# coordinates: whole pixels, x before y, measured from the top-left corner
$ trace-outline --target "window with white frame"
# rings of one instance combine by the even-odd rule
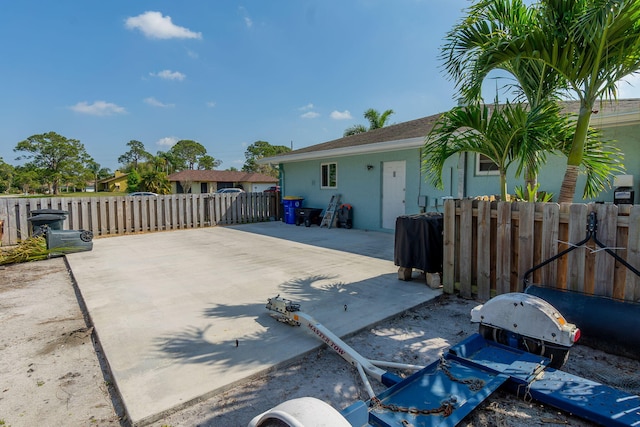
[[[497,164],[492,160],[488,157],[482,154],[476,154],[476,166],[475,175],[499,175],[499,170]]]
[[[322,163],[321,166],[321,182],[320,189],[333,189],[337,188],[337,163]]]

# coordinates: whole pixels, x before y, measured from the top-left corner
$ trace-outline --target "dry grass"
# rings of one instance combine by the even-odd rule
[[[23,241],[19,244],[10,248],[1,250],[0,253],[0,265],[12,264],[46,259],[50,257],[50,252],[47,248],[45,235],[35,237],[31,237]]]

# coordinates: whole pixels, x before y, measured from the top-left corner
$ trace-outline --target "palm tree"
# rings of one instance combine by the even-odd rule
[[[152,192],[159,194],[169,194],[171,191],[171,185],[166,175],[163,171],[159,170],[152,170],[142,175],[140,183],[144,190]]]
[[[542,0],[534,6],[526,7],[521,0],[483,0],[470,8],[468,17],[449,33],[445,59],[446,67],[467,99],[474,99],[479,96],[482,83],[489,72],[497,68],[508,69],[506,64],[514,60],[523,61],[527,68],[532,63],[549,68],[558,78],[556,88],[566,87],[579,98],[580,106],[571,143],[565,147],[567,166],[559,197],[559,202],[571,202],[575,192],[577,177],[586,152],[590,118],[599,99],[606,97],[615,98],[617,93],[616,84],[625,77],[640,70],[640,3],[636,0]],[[475,43],[478,28],[484,29],[482,43]],[[515,22],[520,25],[514,27],[505,26],[503,22]]]
[[[388,119],[390,115],[395,113],[391,108],[387,110],[381,114],[376,110],[371,108],[367,110],[363,115],[369,122],[369,126],[368,130],[364,125],[355,125],[350,127],[345,130],[344,135],[345,137],[348,136],[366,132],[372,130],[381,128],[385,126]]]
[[[507,200],[507,170],[513,164],[517,165],[517,176],[527,167],[537,167],[544,158],[544,154],[550,150],[549,142],[561,135],[562,128],[559,124],[556,104],[548,103],[531,110],[525,105],[520,103],[489,106],[478,102],[467,106],[456,107],[441,116],[426,139],[423,154],[423,171],[433,185],[439,188],[443,188],[442,173],[446,160],[453,155],[464,152],[470,152],[484,155],[496,164],[500,177],[500,190],[501,200]],[[531,159],[535,154],[536,160]]]

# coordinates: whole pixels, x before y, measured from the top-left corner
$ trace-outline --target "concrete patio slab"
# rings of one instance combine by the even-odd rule
[[[436,297],[441,292],[428,288],[422,281],[402,282],[397,279],[397,268],[393,263],[394,234],[354,230],[298,227],[277,222],[226,227],[216,227],[95,239],[93,251],[74,254],[67,257],[130,418],[135,426],[151,423],[170,411],[215,394],[319,347],[322,343],[300,328],[290,327],[272,319],[264,306],[268,298],[279,294],[302,304],[302,309],[340,336],[348,335]]]

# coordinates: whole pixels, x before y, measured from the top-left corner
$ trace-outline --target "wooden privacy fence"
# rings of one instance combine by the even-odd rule
[[[3,246],[16,244],[30,235],[31,225],[28,220],[32,211],[40,209],[56,209],[70,212],[64,222],[63,229],[90,230],[96,236],[113,235],[214,226],[219,224],[226,225],[266,221],[279,215],[279,202],[275,194],[253,193],[224,193],[220,194],[181,194],[153,196],[72,197],[22,198],[0,198],[0,223],[3,223],[3,229],[0,233]]]
[[[485,300],[502,293],[523,291],[523,276],[526,271],[586,238],[589,213],[595,212],[598,220],[596,235],[599,241],[612,250],[635,269],[640,269],[640,205],[527,203],[523,202],[496,202],[472,200],[449,200],[445,202],[444,231],[443,287],[445,292],[452,293],[457,289],[463,297]],[[640,278],[591,240],[535,272],[529,278],[530,283],[633,301],[640,301]]]

